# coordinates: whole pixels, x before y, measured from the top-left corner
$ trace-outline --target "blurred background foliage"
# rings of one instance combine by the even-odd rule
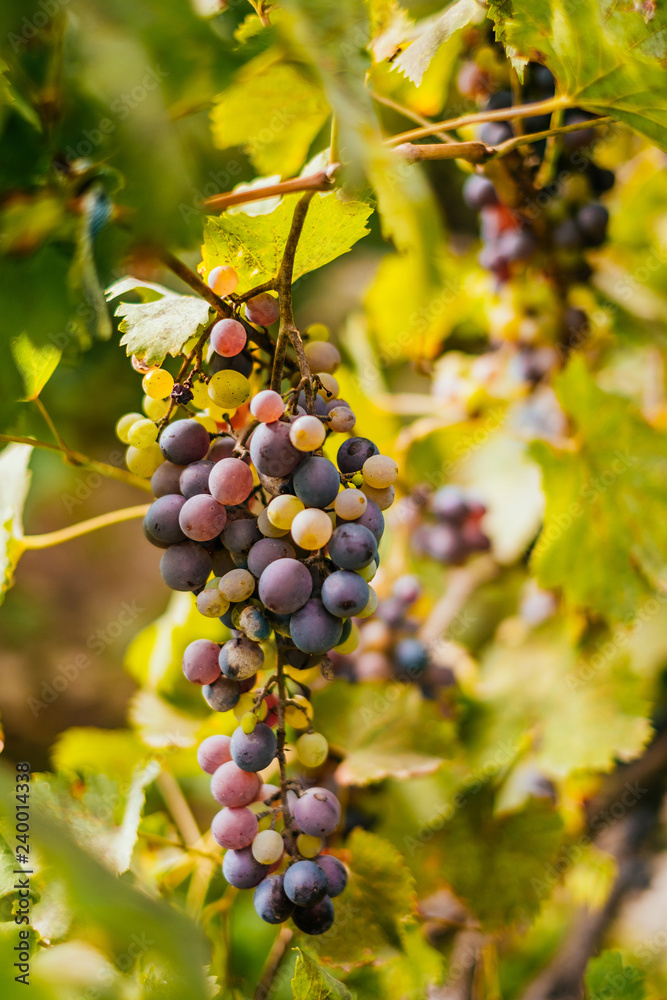
[[[666,992],[667,864],[665,857],[666,472],[664,375],[667,292],[665,12],[659,4],[475,2],[442,6],[441,0],[287,0],[274,8],[233,0],[4,1],[0,10],[0,338],[0,434],[51,441],[50,418],[69,447],[100,462],[123,466],[114,422],[140,404],[139,378],[126,359],[104,290],[127,273],[184,291],[156,262],[156,250],[169,249],[197,268],[210,198],[256,180],[294,176],[328,162],[333,109],[345,196],[368,203],[370,232],[345,254],[304,276],[294,288],[297,322],[326,322],[342,352],[341,395],[354,405],[359,430],[400,461],[402,498],[383,546],[382,597],[401,574],[417,572],[425,589],[413,613],[449,681],[434,692],[388,680],[336,679],[313,696],[318,725],[336,751],[321,779],[339,784],[347,822],[333,846],[353,873],[333,932],[305,944],[258,922],[250,899],[225,885],[209,827],[213,808],[194,753],[202,736],[233,730],[235,718],[212,717],[181,676],[181,650],[195,637],[221,638],[225,627],[195,619],[190,594],[167,599],[158,572],[159,556],[132,521],[22,556],[0,612],[4,754],[9,763],[26,759],[39,774],[33,788],[32,987],[35,1000],[230,997],[497,998],[538,1000],[562,976],[586,974],[587,997],[658,998]],[[451,119],[479,110],[479,95],[462,84],[464,67],[475,64],[489,92],[515,89],[529,57],[548,66],[571,106],[615,118],[595,142],[594,163],[615,172],[617,182],[602,198],[610,213],[609,240],[587,254],[589,270],[560,287],[547,256],[515,269],[500,287],[479,262],[478,218],[461,197],[470,163],[444,159],[410,167],[381,141],[425,120]],[[147,499],[132,485],[38,448],[22,520],[32,535]],[[453,569],[415,549],[421,514],[418,486],[433,488],[453,481],[483,499],[491,552]],[[12,803],[9,765],[2,773],[4,853],[0,868],[0,983],[3,997],[22,996],[13,978]],[[25,465],[14,444],[0,454],[3,545],[19,533]],[[534,217],[553,221],[590,195],[581,170],[559,178]],[[573,344],[562,339],[561,319],[568,308],[586,314],[586,336]],[[267,220],[248,205],[248,229]],[[459,141],[478,138],[472,126],[461,127]]]

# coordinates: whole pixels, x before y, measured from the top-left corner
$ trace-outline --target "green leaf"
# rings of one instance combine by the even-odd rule
[[[268,214],[257,217],[240,214],[207,219],[202,250],[204,264],[209,269],[223,262],[232,264],[239,275],[239,293],[275,276],[278,271],[299,195],[292,195],[284,198],[276,209]],[[294,262],[294,279],[323,266],[349,251],[354,244],[369,232],[366,223],[372,211],[372,207],[363,202],[343,200],[336,192],[317,194],[312,200],[306,217]]]
[[[416,26],[417,38],[395,59],[394,66],[410,80],[419,86],[426,71],[439,48],[448,41],[458,31],[463,29],[472,21],[478,19],[479,11],[477,0],[455,0],[444,12],[429,18]]]
[[[435,703],[423,700],[415,687],[399,683],[389,686],[368,683],[359,686],[339,680],[315,695],[313,701],[319,727],[332,745],[339,749],[344,758],[336,773],[337,780],[343,785],[365,785],[391,776],[401,779],[432,773],[453,753],[454,729],[451,723],[443,719]]]
[[[442,874],[457,895],[473,912],[487,930],[502,928],[531,918],[538,912],[543,894],[536,890],[545,883],[551,871],[547,866],[555,860],[562,833],[562,821],[551,804],[542,800],[531,800],[523,810],[502,815],[494,815],[492,792],[487,788],[475,793],[471,792],[442,830]]]
[[[326,970],[321,968],[307,953],[303,953],[300,949],[295,949],[297,953],[294,975],[291,982],[293,996],[293,1000],[353,1000],[355,994],[351,993],[343,983],[336,979]]]
[[[667,497],[667,438],[648,425],[630,401],[599,390],[581,358],[575,358],[555,381],[555,390],[564,409],[574,422],[577,433],[574,450],[563,451],[541,442],[534,443],[530,452],[541,466],[547,506],[543,531],[534,549],[532,563],[542,587],[561,587],[571,605],[589,607],[616,620],[632,615],[641,600],[658,590],[667,572],[667,524],[663,516]]]
[[[400,853],[390,844],[373,834],[357,828],[350,836],[345,861],[349,875],[347,887],[343,894],[335,899],[336,921],[331,930],[315,939],[308,939],[309,948],[316,952],[320,961],[348,969],[403,951],[403,931],[413,918],[416,904],[413,879]]]
[[[31,478],[29,463],[33,450],[31,446],[20,444],[9,444],[0,455],[0,604],[7,590],[12,586],[16,567],[24,551],[22,518]]]
[[[37,398],[55,370],[62,355],[62,351],[51,343],[39,346],[32,343],[27,333],[22,333],[19,337],[12,341],[10,347],[14,361],[22,377],[26,393],[25,401],[31,401]]]
[[[286,177],[296,174],[304,163],[311,145],[330,113],[326,99],[321,89],[296,65],[285,61],[279,50],[269,50],[251,61],[237,75],[233,84],[216,98],[211,114],[211,124],[214,145],[220,149],[238,146],[244,149],[260,173],[277,172]]]
[[[632,965],[624,965],[621,953],[607,950],[589,961],[585,974],[586,1000],[598,1000],[602,997],[613,996],[614,1000],[645,1000],[647,995],[644,983],[644,973]]]
[[[611,114],[646,136],[662,149],[667,149],[667,80],[663,66],[656,60],[664,58],[665,36],[665,13],[646,22],[636,8],[592,0],[580,0],[576,3],[558,0],[505,0],[492,4],[492,11],[509,55],[512,49],[525,59],[536,59],[545,63],[555,76],[560,93],[572,104],[603,115]]]
[[[209,322],[210,306],[204,299],[187,295],[168,294],[157,300],[138,304],[120,302],[114,315],[124,317],[118,327],[124,334],[119,344],[126,347],[127,355],[135,355],[150,365],[162,363],[167,355],[178,356],[187,342],[201,334]]]

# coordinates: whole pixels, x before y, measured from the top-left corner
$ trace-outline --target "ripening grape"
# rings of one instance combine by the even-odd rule
[[[190,643],[186,648],[183,655],[182,666],[184,675],[190,682],[201,685],[213,683],[220,676],[220,669],[218,660],[220,649],[218,644],[206,639],[199,639]]]
[[[372,500],[378,507],[382,511],[388,509],[393,503],[395,499],[395,491],[392,484],[382,489],[377,489],[364,482],[361,487],[368,500]]]
[[[216,801],[222,805],[234,808],[249,805],[255,798],[260,787],[260,781],[257,774],[240,769],[234,761],[230,760],[216,769],[211,780],[211,788],[212,794]]]
[[[261,645],[242,636],[230,639],[221,647],[218,661],[223,675],[231,679],[244,680],[250,677],[261,668],[264,660],[264,655]]]
[[[241,694],[238,682],[224,676],[219,676],[212,684],[206,685],[201,689],[205,700],[211,709],[218,712],[225,712],[233,709],[240,699]]]
[[[269,326],[276,322],[280,314],[279,300],[266,292],[262,292],[247,301],[245,305],[246,315],[250,322],[260,326]]]
[[[233,357],[239,354],[246,345],[247,337],[245,329],[241,323],[233,319],[222,319],[213,325],[210,335],[210,342],[213,349],[217,354],[223,357]]]
[[[295,557],[295,551],[289,542],[281,539],[269,538],[264,538],[254,544],[247,555],[248,569],[258,580],[270,563],[280,559]]]
[[[251,596],[255,588],[255,578],[248,570],[237,568],[226,573],[220,580],[218,587],[219,593],[230,602],[238,602],[243,601]]]
[[[377,610],[378,602],[378,597],[373,587],[369,586],[369,600],[365,608],[356,615],[357,618],[366,618],[371,616]]]
[[[292,615],[290,622],[290,632],[293,643],[303,652],[314,654],[324,654],[335,647],[340,641],[342,633],[342,625],[340,619],[330,613],[319,599],[311,598],[305,605]]]
[[[318,417],[310,415],[299,416],[291,425],[290,430],[290,441],[297,450],[304,452],[317,450],[324,442],[326,435],[326,430],[324,425]]]
[[[142,478],[150,478],[162,462],[162,453],[157,443],[152,443],[146,447],[139,449],[130,445],[126,450],[125,459],[128,470],[134,474]]]
[[[267,829],[259,832],[255,837],[252,843],[252,853],[256,860],[262,864],[267,865],[273,864],[280,860],[284,852],[284,845],[282,835],[275,830]]]
[[[350,618],[355,616],[367,606],[370,595],[368,583],[357,573],[345,570],[339,570],[330,574],[324,581],[322,586],[321,597],[323,604],[330,613],[339,618]]]
[[[218,428],[216,419],[206,413],[196,413],[194,416],[194,420],[200,424],[205,429],[210,436],[216,433]]]
[[[169,461],[177,465],[186,465],[205,458],[210,446],[209,435],[203,426],[194,419],[180,419],[169,424],[162,432],[159,439],[159,445],[163,455]]]
[[[323,870],[327,879],[328,891],[328,897],[335,897],[341,894],[344,890],[347,884],[347,871],[345,867],[339,859],[331,855],[325,854],[317,858],[316,862]]]
[[[241,515],[229,520],[221,536],[223,543],[232,554],[245,553],[262,537],[257,525],[256,519],[252,516],[245,516]]]
[[[142,387],[145,394],[153,399],[162,400],[170,396],[174,387],[174,380],[171,374],[163,368],[157,368],[152,370],[145,375],[142,381]]]
[[[232,758],[236,765],[244,771],[256,772],[268,767],[275,757],[277,744],[276,736],[272,728],[263,723],[258,723],[251,733],[245,733],[241,727],[237,728],[232,736],[230,746]]]
[[[356,422],[356,417],[351,408],[341,405],[337,405],[328,411],[328,418],[329,424],[332,430],[339,433],[347,433],[352,430]]]
[[[258,832],[258,822],[255,813],[246,806],[231,808],[226,806],[214,816],[211,825],[211,833],[216,843],[224,849],[240,850],[251,845]]]
[[[311,341],[325,341],[329,340],[330,334],[329,328],[324,323],[312,323],[304,331],[304,335]]]
[[[244,404],[250,398],[251,392],[250,384],[247,378],[240,373],[232,370],[224,370],[212,375],[208,385],[209,395],[213,402],[224,410],[235,409]]]
[[[319,456],[309,456],[302,461],[294,474],[293,481],[295,493],[306,506],[323,508],[332,504],[340,489],[340,476],[333,462],[326,458]]]
[[[269,423],[278,420],[283,414],[285,410],[285,405],[283,400],[279,393],[269,389],[259,392],[252,400],[250,404],[250,412],[256,419],[262,423]]]
[[[285,721],[291,726],[296,729],[302,729],[307,727],[311,722],[313,715],[313,709],[311,704],[305,696],[296,694],[291,699],[297,705],[287,705],[285,709]]]
[[[378,565],[374,559],[367,566],[355,571],[368,583],[372,581],[376,573],[377,573]]]
[[[367,505],[367,499],[365,495],[360,489],[353,488],[343,490],[337,494],[333,504],[334,510],[337,516],[344,520],[354,520],[360,517],[366,509]]]
[[[358,627],[355,623],[352,623],[350,633],[347,638],[343,638],[339,644],[335,648],[336,652],[346,655],[352,653],[358,648],[360,640],[360,631]]]
[[[151,536],[161,542],[171,545],[184,541],[186,537],[179,523],[180,513],[186,501],[180,494],[168,494],[157,499],[151,504],[144,518],[144,523]]]
[[[284,891],[284,877],[281,873],[266,878],[256,887],[254,895],[254,907],[261,919],[270,924],[278,924],[283,922],[291,916],[294,910],[294,904],[289,900]]]
[[[313,582],[308,567],[294,558],[281,558],[271,562],[263,571],[260,577],[258,590],[260,599],[267,609],[278,614],[290,614],[302,607],[311,596]]]
[[[378,562],[377,543],[371,531],[357,522],[352,521],[335,528],[329,543],[329,555],[331,559],[340,569],[351,570],[358,570],[368,565],[373,561]]]
[[[257,525],[262,534],[267,538],[276,539],[280,538],[288,533],[289,529],[281,529],[272,524],[269,519],[267,509],[265,508],[258,514]]]
[[[180,526],[187,537],[199,542],[212,540],[220,534],[225,526],[227,519],[226,508],[216,500],[208,494],[198,494],[186,500],[180,512],[179,519]]]
[[[211,558],[208,552],[196,542],[188,540],[178,544],[172,545],[164,552],[160,564],[160,571],[164,581],[171,589],[179,591],[195,591],[204,586],[211,570]]]
[[[313,837],[307,834],[300,833],[296,841],[299,852],[304,858],[312,859],[317,857],[321,852],[323,845],[323,840],[318,837]]]
[[[285,494],[276,497],[271,501],[266,509],[266,513],[269,521],[277,528],[284,530],[289,530],[297,514],[304,510],[304,503],[298,498],[290,494]]]
[[[299,828],[303,832],[315,837],[325,837],[331,834],[336,828],[340,819],[340,805],[335,795],[327,789],[320,787],[314,787],[307,790],[298,798],[293,810],[294,817]]]
[[[206,588],[196,596],[196,604],[198,612],[207,617],[214,618],[222,616],[227,612],[230,606],[230,602],[221,596],[216,588]]]
[[[191,385],[192,399],[193,404],[199,409],[203,410],[209,405],[210,399],[208,392],[208,388],[206,383],[198,379],[193,381]]]
[[[360,437],[355,437],[346,440],[341,445],[337,454],[337,464],[340,471],[346,474],[359,472],[368,458],[379,453],[376,446],[368,439]]]
[[[273,477],[283,477],[291,474],[303,456],[292,444],[289,439],[290,423],[278,420],[270,423],[260,424],[252,434],[250,440],[250,457],[258,473]]]
[[[380,509],[374,501],[367,497],[367,504],[366,509],[362,515],[353,522],[369,529],[378,543],[383,536],[385,524],[384,517]]]
[[[314,341],[304,346],[305,354],[309,364],[311,371],[333,374],[341,364],[341,358],[339,352],[333,345],[325,341]]]
[[[249,734],[253,732],[257,724],[258,719],[252,710],[244,713],[240,721],[241,723],[241,728],[244,734]]]
[[[297,755],[300,761],[307,767],[312,768],[316,768],[322,765],[326,760],[328,756],[328,743],[325,737],[319,733],[305,733],[297,740],[296,749]]]
[[[149,396],[144,395],[142,402],[142,408],[149,419],[153,421],[158,421],[165,417],[169,409],[170,403],[170,399],[154,399]]]
[[[243,608],[238,620],[238,627],[247,637],[255,642],[261,642],[269,638],[271,633],[271,625],[259,608],[254,606],[248,606]]]
[[[292,916],[295,926],[304,933],[312,936],[323,934],[332,927],[334,920],[334,909],[330,897],[326,896],[314,906],[306,907],[295,906]]]
[[[206,494],[210,495],[209,482],[210,473],[214,466],[214,463],[205,459],[187,465],[180,476],[179,481],[180,492],[187,499],[202,494]]]
[[[239,458],[230,457],[222,459],[215,463],[209,477],[209,488],[213,496],[221,503],[233,506],[243,503],[251,494],[253,487],[253,479],[252,472],[248,465]]]
[[[211,268],[207,280],[207,284],[215,294],[221,297],[226,297],[234,292],[238,284],[239,278],[237,272],[232,266],[226,265],[222,265]]]
[[[231,760],[230,743],[230,737],[226,735],[214,735],[205,738],[199,746],[197,752],[197,758],[199,765],[206,773],[213,774],[218,767]]]
[[[138,449],[142,449],[146,448],[156,441],[157,435],[157,428],[153,421],[147,418],[136,421],[132,426],[128,434],[129,444]]]
[[[326,372],[322,371],[317,373],[317,377],[321,383],[321,387],[317,392],[324,400],[332,400],[339,396],[340,389],[339,384],[334,376]]]
[[[313,551],[326,545],[332,535],[333,528],[331,520],[325,512],[316,508],[308,508],[297,514],[291,525],[291,535],[297,545],[309,551]]]
[[[263,880],[268,871],[267,867],[257,862],[253,856],[250,847],[239,850],[228,850],[225,854],[222,867],[223,875],[229,884],[237,888],[244,889],[255,887]]]
[[[299,907],[311,906],[323,899],[327,891],[327,880],[323,870],[311,860],[303,860],[295,863],[288,868],[284,875],[284,887],[286,895]]]
[[[398,476],[398,464],[391,458],[379,454],[369,457],[364,463],[362,469],[362,474],[364,478],[364,482],[369,486],[376,489],[382,490],[392,485],[396,480]]]
[[[163,461],[153,474],[151,481],[151,487],[153,494],[157,499],[170,494],[178,494],[180,491],[180,476],[185,466],[177,466],[167,461]]]

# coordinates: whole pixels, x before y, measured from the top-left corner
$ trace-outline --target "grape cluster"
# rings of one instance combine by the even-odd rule
[[[205,702],[216,712],[233,711],[240,724],[231,737],[211,736],[199,747],[199,764],[211,777],[212,795],[222,808],[212,822],[212,837],[226,850],[222,874],[236,888],[255,888],[255,908],[262,919],[275,924],[291,917],[298,928],[311,935],[325,932],[333,923],[333,898],[345,889],[346,869],[335,857],[323,853],[324,839],[338,827],[341,809],[333,792],[319,786],[304,790],[299,780],[285,777],[285,725],[293,732],[296,757],[307,769],[319,769],[329,757],[326,738],[313,730],[307,684],[327,665],[330,651],[350,652],[359,638],[353,619],[372,616],[379,601],[370,583],[379,565],[378,545],[384,530],[383,511],[393,503],[398,466],[367,438],[349,435],[326,457],[332,434],[349,434],[356,422],[352,408],[341,398],[334,373],[341,359],[322,324],[310,326],[305,354],[312,372],[307,400],[304,377],[283,395],[268,387],[252,393],[246,327],[239,319],[217,320],[211,327],[208,372],[200,365],[178,385],[163,367],[144,373],[144,415],[127,413],[116,426],[119,437],[127,444],[128,469],[150,479],[155,498],[144,519],[147,540],[164,550],[159,568],[165,584],[176,591],[192,591],[200,614],[221,620],[232,632],[224,644],[198,638],[184,650],[183,671],[188,680],[201,686]],[[278,300],[263,292],[245,303],[246,321],[268,327],[279,318]],[[217,294],[228,297],[237,285],[234,269],[224,265],[211,270],[207,281]],[[260,773],[279,759],[282,787],[263,784]],[[263,662],[270,648],[278,654],[276,672],[266,679]]]
[[[489,551],[490,542],[482,527],[481,522],[486,512],[486,507],[481,501],[454,485],[446,485],[431,493],[421,490],[415,494],[416,503],[422,514],[422,518],[412,537],[412,545],[416,554],[428,557],[446,565],[460,565],[475,553]]]

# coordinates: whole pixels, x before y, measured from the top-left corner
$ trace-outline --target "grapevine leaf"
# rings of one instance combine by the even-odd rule
[[[439,48],[444,44],[458,31],[465,27],[478,16],[479,8],[476,0],[457,0],[442,13],[427,19],[416,27],[417,37],[395,61],[394,66],[418,87],[421,83],[424,75]]]
[[[201,334],[209,321],[210,307],[204,299],[187,295],[168,294],[158,300],[137,304],[121,302],[116,309],[115,315],[124,317],[118,327],[124,334],[120,342],[125,347],[128,355],[135,355],[149,365],[161,364],[167,355],[178,356],[188,340]]]
[[[492,794],[489,788],[475,794],[470,794],[442,831],[442,873],[458,897],[474,912],[487,930],[505,927],[536,915],[545,892],[536,891],[545,883],[549,870],[547,866],[555,860],[561,836],[562,821],[551,804],[542,800],[531,800],[523,810],[502,815],[494,815]]]
[[[284,198],[274,212],[254,218],[241,214],[207,219],[202,254],[205,266],[209,269],[222,262],[232,264],[239,275],[239,293],[277,275],[299,195],[292,195]],[[323,266],[350,250],[352,246],[369,232],[366,223],[372,211],[371,206],[363,202],[342,200],[335,191],[324,195],[315,195],[311,202],[295,257],[294,279]]]
[[[579,357],[555,380],[555,389],[562,405],[577,426],[576,451],[563,451],[541,442],[535,442],[530,451],[541,466],[546,497],[546,513],[543,531],[533,551],[533,564],[542,587],[561,587],[570,604],[592,608],[616,620],[632,614],[641,600],[654,592],[667,572],[667,525],[661,513],[667,502],[667,454],[664,434],[650,427],[628,400],[599,390]]]
[[[336,922],[330,931],[308,942],[310,949],[316,951],[320,961],[347,969],[403,951],[403,931],[411,921],[415,910],[416,902],[413,879],[399,851],[378,836],[357,828],[349,839],[345,861],[349,875],[346,890],[335,902]]]
[[[31,475],[28,467],[33,448],[27,445],[21,444],[10,444],[0,455],[0,604],[7,590],[12,586],[15,569],[24,550],[23,537],[22,515],[30,483]]]
[[[294,973],[291,983],[294,1000],[353,1000],[354,996],[347,987],[319,965],[306,953],[296,948],[297,955]]]
[[[127,717],[136,729],[140,738],[148,747],[161,749],[167,747],[190,747],[194,745],[196,733],[199,726],[199,721],[179,711],[157,695],[151,691],[143,690],[136,693],[131,700]]]
[[[442,718],[434,703],[424,701],[414,687],[398,684],[386,689],[375,684],[353,685],[341,681],[328,687],[314,697],[314,705],[320,727],[330,743],[341,749],[345,756],[336,773],[338,782],[347,785],[363,785],[379,781],[389,776],[401,779],[431,773],[439,768],[445,758],[451,756],[453,744],[453,726]]]
[[[644,1000],[647,994],[644,984],[644,974],[634,966],[624,965],[622,955],[618,952],[607,950],[589,961],[585,975],[585,995],[588,1000],[595,1000],[600,997],[613,995],[614,1000]]]
[[[271,50],[255,58],[238,73],[233,84],[216,98],[211,114],[211,123],[214,146],[223,150],[236,145],[243,148],[259,171],[265,173],[279,172],[286,177],[297,173],[305,161],[311,145],[330,113],[324,94],[296,65],[277,61],[282,58],[278,50]]]
[[[31,401],[37,398],[55,370],[60,360],[62,353],[61,349],[52,344],[45,344],[41,346],[33,344],[27,333],[23,333],[10,344],[13,358],[23,380],[26,394],[25,401]]]
[[[646,136],[663,150],[667,148],[667,80],[663,67],[655,60],[664,58],[666,17],[664,12],[647,22],[636,7],[595,0],[580,0],[575,4],[562,0],[504,0],[492,4],[492,12],[509,55],[511,49],[526,59],[537,59],[545,63],[555,76],[561,94],[573,104],[603,115],[611,114]]]

